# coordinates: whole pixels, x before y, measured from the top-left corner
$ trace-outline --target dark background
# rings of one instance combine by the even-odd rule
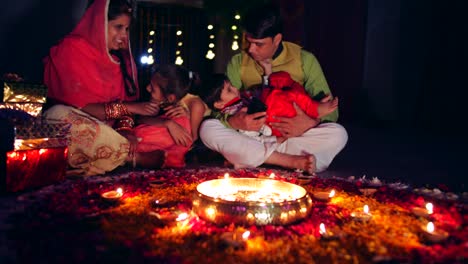
[[[464,189],[466,148],[465,101],[467,66],[467,15],[462,1],[412,0],[355,0],[351,1],[327,0],[274,0],[284,14],[286,27],[284,38],[300,44],[317,56],[333,92],[340,97],[340,121],[348,130],[350,137],[348,145],[331,166],[329,172],[346,175],[381,177],[391,180],[400,180],[419,184],[428,183],[432,184],[445,183],[456,189]],[[0,73],[13,72],[21,74],[27,81],[42,82],[42,61],[51,46],[73,29],[87,5],[86,1],[72,0],[18,0],[3,2],[0,14]],[[145,48],[145,23],[141,16],[147,16],[146,7],[159,14],[158,19],[174,19],[185,12],[196,13],[199,25],[191,21],[184,47],[193,47],[185,51],[185,66],[206,75],[212,72],[222,72],[233,51],[229,49],[231,35],[227,8],[245,7],[257,1],[223,1],[223,8],[216,6],[217,1],[146,1],[138,3],[138,19],[133,32],[133,39],[136,61]],[[217,35],[215,61],[206,60],[206,22],[214,23]],[[173,53],[169,46],[160,46],[160,54]],[[139,64],[143,83],[148,69]],[[161,58],[160,62],[173,62],[173,57]]]

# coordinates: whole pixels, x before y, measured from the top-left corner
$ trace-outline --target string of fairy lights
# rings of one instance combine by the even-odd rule
[[[215,55],[214,51],[213,50],[215,46],[214,42],[215,42],[214,26],[211,24],[210,23],[207,27],[209,34],[209,39],[208,50],[205,57],[210,60],[214,59]]]
[[[148,33],[148,47],[145,54],[141,55],[140,62],[143,64],[152,65],[155,61],[153,48],[156,34],[155,30],[150,30]],[[231,49],[234,51],[238,50],[240,46],[239,45],[240,37],[239,24],[241,17],[236,11],[234,17],[234,21],[231,26],[231,38],[232,36]],[[212,23],[207,25],[208,35],[209,40],[208,43],[208,49],[205,58],[209,60],[213,60],[216,54],[214,53],[216,38],[215,27]],[[183,41],[183,31],[179,29],[176,32],[176,44],[175,59],[174,63],[181,66],[184,62],[181,51],[184,44]]]
[[[239,33],[239,28],[238,24],[241,18],[241,16],[237,13],[234,15],[235,23],[231,26],[233,39],[232,42],[231,48],[234,52],[235,51],[239,49],[239,45],[238,40],[239,42],[239,37],[240,31]]]

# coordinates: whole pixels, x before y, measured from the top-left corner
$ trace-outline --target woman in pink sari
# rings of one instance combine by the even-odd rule
[[[130,49],[129,28],[132,16],[131,6],[124,0],[94,0],[74,30],[57,45],[51,48],[49,56],[45,60],[44,81],[48,88],[48,104],[52,106],[44,113],[46,118],[72,124],[68,159],[69,165],[83,175],[103,174],[127,163],[144,168],[159,168],[164,164],[165,152],[160,149],[148,149],[144,152],[136,152],[136,138],[130,133],[134,124],[133,115],[152,116],[159,112],[159,105],[154,102],[136,102],[139,96],[136,69]]]

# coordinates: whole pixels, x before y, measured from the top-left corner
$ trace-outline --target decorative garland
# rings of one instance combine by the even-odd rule
[[[315,177],[302,186],[311,193],[335,189],[337,195],[328,202],[314,201],[311,213],[304,221],[286,226],[218,226],[200,219],[190,211],[191,197],[198,183],[219,177],[228,172],[231,177],[267,177],[273,172],[279,180],[297,183],[300,173],[273,169],[263,169],[235,170],[223,168],[202,168],[200,169],[170,170],[131,172],[113,176],[71,180],[20,197],[18,203],[25,203],[25,210],[13,214],[9,219],[12,227],[8,234],[9,248],[17,262],[104,262],[115,261],[119,263],[151,261],[157,263],[345,263],[353,262],[360,263],[384,261],[430,263],[463,263],[468,256],[468,236],[466,204],[455,200],[434,198],[408,189],[403,184],[385,185],[375,179],[369,181],[365,179],[347,180],[337,178],[323,179]],[[429,221],[435,222],[436,228],[445,230],[449,236],[440,243],[432,243],[426,239],[423,227]],[[426,202],[434,203],[434,212],[428,219],[412,214],[412,207],[423,207]],[[366,204],[370,207],[372,219],[368,221],[356,221],[350,214]],[[103,192],[114,190],[119,187],[125,190],[118,203],[106,201],[100,196]],[[250,230],[249,238],[239,242],[226,240],[226,234],[236,233],[240,234]],[[333,231],[335,235],[331,237],[322,236],[318,226],[323,222],[327,229]],[[376,188],[376,193],[365,196],[358,190],[365,187]],[[186,218],[179,221],[170,215],[175,212],[188,214]]]

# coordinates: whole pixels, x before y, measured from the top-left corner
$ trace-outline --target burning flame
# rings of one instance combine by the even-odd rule
[[[320,231],[319,229],[319,233],[323,235],[324,234],[326,233],[326,229],[324,223],[321,223],[319,227]]]
[[[433,223],[434,222],[429,222],[427,225],[427,230],[429,233],[433,233],[435,229],[435,227]]]
[[[270,179],[274,179],[276,175],[274,174],[276,173],[271,173],[269,177]]]
[[[214,208],[210,207],[205,210],[205,211],[208,216],[208,217],[213,218],[215,216],[216,212],[216,210]]]
[[[187,219],[189,215],[186,213],[181,213],[181,215],[180,213],[176,219],[176,221],[182,221]]]
[[[224,179],[229,179],[230,175],[229,177],[229,173],[225,173],[224,175]]]
[[[369,210],[370,212],[369,207],[368,205],[364,205],[363,210],[363,211],[365,214],[369,214]]]
[[[242,238],[243,240],[247,240],[248,239],[250,235],[250,231],[246,231],[242,234]]]
[[[335,190],[334,189],[330,192],[329,197],[330,198],[331,198],[335,196]]]
[[[433,204],[431,203],[426,203],[426,209],[428,213],[428,214],[432,214],[433,212]]]
[[[121,188],[119,188],[116,190],[119,195],[123,195],[123,189]]]

